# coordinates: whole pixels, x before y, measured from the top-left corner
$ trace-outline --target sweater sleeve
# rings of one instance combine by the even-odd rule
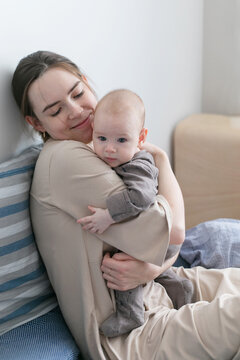
[[[32,195],[37,201],[43,203],[46,210],[40,216],[49,217],[48,213],[54,213],[59,220],[63,213],[66,220],[72,222],[72,229],[78,229],[80,237],[85,236],[85,232],[80,225],[76,223],[76,219],[91,214],[88,209],[88,205],[104,208],[106,208],[106,201],[108,197],[124,190],[126,187],[123,182],[113,169],[97,157],[95,153],[87,146],[75,141],[63,141],[57,142],[51,141],[46,144],[35,171],[35,181],[32,190]],[[136,217],[124,223],[118,223],[111,226],[101,235],[97,234],[92,235],[86,232],[86,236],[90,236],[116,248],[140,260],[158,265],[162,265],[165,257],[169,242],[169,237],[171,226],[171,210],[169,205],[164,197],[158,195],[156,201],[147,210],[142,212]],[[61,229],[65,232],[65,228],[61,222]],[[67,240],[69,233],[65,233]]]

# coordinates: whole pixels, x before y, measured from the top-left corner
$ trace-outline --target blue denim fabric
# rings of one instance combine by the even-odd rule
[[[202,266],[206,268],[217,268],[236,267],[240,267],[240,220],[232,219],[218,219],[210,221],[204,222],[186,231],[186,236],[179,255],[192,267],[197,266]]]
[[[178,267],[182,266],[186,268],[189,268],[190,266],[190,264],[184,260],[181,256],[180,254],[177,259],[173,265],[174,267]]]

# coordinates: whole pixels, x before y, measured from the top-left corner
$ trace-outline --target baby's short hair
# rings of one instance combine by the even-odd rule
[[[95,112],[99,110],[103,110],[114,115],[124,112],[130,112],[134,111],[138,120],[139,118],[139,125],[141,130],[144,126],[145,118],[145,109],[144,104],[142,100],[139,95],[130,90],[126,89],[118,89],[112,91],[108,93],[98,102]]]

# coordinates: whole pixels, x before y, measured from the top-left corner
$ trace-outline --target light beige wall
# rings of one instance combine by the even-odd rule
[[[204,112],[232,115],[240,115],[240,0],[204,0],[204,14],[203,18],[204,22],[203,59],[203,103],[202,107]]]

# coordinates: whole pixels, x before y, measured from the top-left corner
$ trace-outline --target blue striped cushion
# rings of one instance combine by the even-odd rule
[[[34,236],[32,231],[29,213],[29,192],[31,184],[32,176],[36,160],[40,151],[39,147],[31,147],[18,156],[6,162],[0,164],[0,335],[26,322],[46,313],[52,309],[57,305],[56,299],[34,241]]]

